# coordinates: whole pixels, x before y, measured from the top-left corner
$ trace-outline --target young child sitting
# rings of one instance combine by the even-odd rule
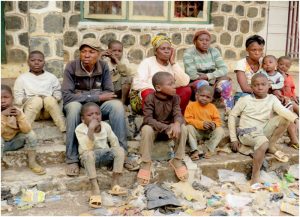
[[[296,92],[296,87],[292,76],[288,73],[289,69],[291,66],[291,61],[290,57],[287,56],[283,56],[278,59],[278,70],[282,75],[284,78],[284,85],[282,89],[281,90],[281,95],[279,95],[279,98],[283,104],[291,110],[293,110],[298,116],[299,114],[299,101],[297,96],[296,95],[295,90]],[[291,141],[290,142],[290,146],[296,149],[299,149],[299,139],[297,135],[298,133],[298,126],[297,126],[293,123],[291,123],[288,128],[288,133],[290,137]]]
[[[82,106],[81,113],[81,117],[82,123],[76,127],[75,133],[79,143],[79,157],[89,179],[92,186],[92,195],[90,198],[89,205],[93,208],[97,208],[101,207],[100,189],[97,180],[96,167],[101,167],[105,166],[110,168],[113,163],[113,171],[111,184],[112,188],[108,193],[115,195],[127,194],[127,191],[119,186],[119,179],[122,173],[125,156],[124,149],[119,144],[118,139],[112,130],[109,124],[101,120],[101,112],[98,105],[92,102],[88,102]]]
[[[154,144],[154,141],[158,134],[165,136],[175,141],[175,157],[169,161],[170,166],[175,170],[175,173],[179,180],[183,181],[187,181],[188,177],[188,172],[186,166],[182,163],[185,153],[185,148],[187,136],[187,130],[184,119],[181,113],[180,104],[180,99],[178,95],[176,95],[175,82],[174,78],[169,72],[157,72],[152,79],[152,83],[155,89],[155,92],[148,95],[145,101],[143,109],[144,117],[143,122],[143,126],[141,130],[140,152],[141,154],[141,166],[137,176],[138,183],[142,185],[146,185],[150,183],[151,165],[151,150]]]
[[[35,174],[42,175],[46,173],[45,169],[39,165],[36,161],[36,151],[37,139],[35,133],[31,129],[30,123],[27,120],[23,112],[15,107],[13,105],[13,98],[12,91],[10,87],[6,85],[1,85],[1,160],[3,157],[3,153],[9,151],[14,151],[19,149],[25,146],[28,156],[28,166]]]
[[[281,137],[291,121],[298,124],[298,116],[283,106],[277,98],[273,94],[268,94],[269,86],[268,78],[263,73],[256,73],[251,80],[251,87],[253,91],[253,95],[248,95],[239,99],[231,112],[229,116],[228,124],[232,150],[237,152],[241,145],[250,146],[254,148],[253,162],[253,166],[251,180],[251,184],[259,182],[260,170],[266,151],[274,155],[276,159],[283,162],[287,162],[289,159],[284,153],[277,149],[276,144],[277,140]],[[239,124],[236,127],[236,118],[240,116]],[[278,115],[274,115],[275,111]]]
[[[211,103],[213,99],[214,91],[213,87],[206,85],[204,85],[197,90],[195,98],[196,98],[196,102],[190,102],[187,107],[185,111],[184,117],[186,121],[187,125],[188,133],[188,138],[191,149],[191,160],[199,160],[199,153],[197,144],[198,144],[197,140],[203,139],[205,137],[210,137],[206,145],[205,156],[207,158],[214,154],[215,149],[220,142],[224,137],[225,134],[223,129],[221,126],[221,121],[219,113],[215,105]]]
[[[280,92],[284,85],[284,78],[277,70],[276,72],[277,64],[277,58],[272,55],[266,55],[263,59],[262,70],[259,72],[265,74],[268,79],[270,83],[270,86],[269,93],[271,93],[277,96]]]
[[[61,132],[66,132],[66,127],[64,117],[61,108],[58,103],[62,99],[61,86],[56,76],[48,72],[43,69],[45,64],[44,55],[41,51],[31,51],[28,58],[29,71],[20,75],[16,80],[14,85],[15,105],[22,106],[26,117],[31,125],[35,120],[42,119],[47,119],[52,118],[54,122]]]
[[[121,100],[123,104],[128,103],[129,96],[129,92],[131,87],[133,70],[131,69],[129,61],[125,58],[123,58],[123,45],[120,41],[116,40],[112,40],[108,45],[108,49],[107,50],[102,52],[101,56],[105,57],[103,58],[108,64],[110,72],[112,77],[112,81],[114,86],[114,90],[116,94]]]

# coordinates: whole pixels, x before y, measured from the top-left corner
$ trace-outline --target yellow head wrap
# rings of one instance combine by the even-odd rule
[[[169,37],[162,35],[156,35],[156,36],[152,38],[151,42],[153,47],[155,48],[153,49],[157,49],[161,44],[166,43],[170,43],[168,44],[172,45],[171,40]]]

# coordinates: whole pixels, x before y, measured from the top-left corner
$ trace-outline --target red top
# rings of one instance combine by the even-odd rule
[[[293,80],[292,76],[286,73],[285,72],[284,86],[281,90],[283,96],[290,97],[294,97],[296,96],[295,91],[295,84]]]

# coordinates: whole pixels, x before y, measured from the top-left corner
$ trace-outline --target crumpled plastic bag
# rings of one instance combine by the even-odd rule
[[[252,202],[253,199],[249,197],[237,196],[238,195],[227,194],[226,197],[226,202],[229,207],[237,208],[241,208],[247,205]]]
[[[218,172],[219,180],[222,182],[227,182],[242,183],[246,183],[247,181],[245,175],[245,174],[237,172],[236,172],[229,170],[219,169]]]

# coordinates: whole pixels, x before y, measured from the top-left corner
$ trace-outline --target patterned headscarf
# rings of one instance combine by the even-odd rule
[[[152,38],[151,42],[153,47],[155,48],[153,49],[157,49],[161,44],[166,43],[170,43],[168,44],[172,45],[171,40],[169,37],[162,35],[157,35],[153,38]]]

